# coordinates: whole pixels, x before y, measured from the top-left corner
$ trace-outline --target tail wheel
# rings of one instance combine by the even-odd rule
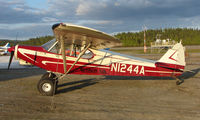
[[[179,81],[176,81],[176,85],[180,85],[185,81],[181,80],[177,80]]]
[[[49,96],[53,96],[54,94],[54,90],[55,92],[57,87],[57,83],[54,79],[48,78],[50,79],[42,79],[38,82],[38,86],[36,87],[38,87],[38,91],[43,95]]]

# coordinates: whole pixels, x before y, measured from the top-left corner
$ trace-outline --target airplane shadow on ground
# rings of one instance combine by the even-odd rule
[[[76,90],[84,88],[98,83],[103,80],[175,80],[174,78],[170,77],[150,77],[144,76],[146,77],[138,76],[105,76],[104,78],[100,79],[94,78],[96,79],[88,79],[77,81],[70,82],[61,84],[58,85],[58,89],[57,94],[70,92]],[[178,78],[182,80],[186,80],[195,76],[200,70],[200,68],[199,68],[197,69],[196,69],[184,72],[182,75],[178,77]],[[60,89],[59,89],[60,87],[65,87]],[[69,86],[71,87],[66,87]],[[72,86],[73,85],[75,86]]]
[[[23,78],[28,77],[39,75],[40,75],[42,76],[45,72],[46,74],[46,71],[42,69],[38,68],[33,68],[29,67],[31,68],[25,68],[13,69],[11,68],[10,70],[4,69],[0,69],[0,82],[6,81],[10,80]]]
[[[85,80],[75,81],[61,84],[59,85],[58,83],[58,87],[57,94],[64,93],[65,93],[76,90],[84,88],[98,83],[99,79],[87,79]],[[59,90],[60,87],[67,87],[65,86],[72,86],[71,87],[64,88]],[[75,85],[73,86],[70,85]],[[79,85],[76,85],[77,84]]]

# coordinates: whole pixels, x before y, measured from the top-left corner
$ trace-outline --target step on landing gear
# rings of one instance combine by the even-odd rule
[[[49,96],[54,96],[52,95],[56,94],[58,81],[56,75],[54,73],[50,73],[48,72],[44,74],[39,81],[37,85],[38,90],[42,95]]]

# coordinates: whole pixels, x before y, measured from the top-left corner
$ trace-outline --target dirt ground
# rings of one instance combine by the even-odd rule
[[[196,54],[191,54],[186,58],[187,65],[186,70],[190,70],[194,72],[185,72],[181,77],[185,82],[179,86],[175,85],[175,80],[171,78],[163,78],[147,77],[143,78],[139,77],[120,77],[76,75],[70,75],[59,81],[58,93],[54,97],[45,96],[41,96],[38,92],[36,88],[37,83],[41,76],[45,71],[37,68],[17,69],[12,69],[9,71],[4,69],[0,70],[0,120],[25,120],[29,119],[44,120],[56,120],[54,119],[63,120],[117,120],[200,120],[200,82],[199,84],[200,76],[200,54]],[[153,59],[158,59],[160,55],[137,55],[135,56]]]

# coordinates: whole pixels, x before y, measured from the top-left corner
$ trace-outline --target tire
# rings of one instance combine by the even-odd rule
[[[54,92],[55,88],[53,87],[57,87],[53,84],[55,84],[55,81],[54,80],[49,78],[50,79],[41,79],[38,83],[37,87],[39,92],[43,95],[48,96],[53,96],[54,94]]]

